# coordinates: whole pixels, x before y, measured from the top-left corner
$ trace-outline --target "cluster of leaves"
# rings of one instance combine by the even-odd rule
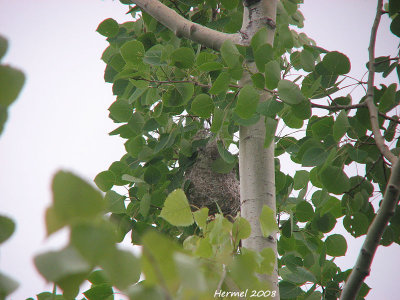
[[[2,133],[5,123],[7,119],[8,115],[7,111],[9,106],[15,101],[19,94],[24,84],[25,80],[25,75],[19,70],[7,65],[0,64],[0,87],[1,85],[0,94],[0,134]],[[0,35],[0,62],[6,53],[8,48],[8,42],[5,38]]]

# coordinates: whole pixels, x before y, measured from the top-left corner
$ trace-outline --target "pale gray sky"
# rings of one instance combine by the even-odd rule
[[[123,139],[108,136],[108,132],[116,127],[108,118],[107,108],[114,100],[110,85],[103,82],[104,63],[99,59],[107,44],[103,37],[94,31],[102,20],[111,17],[120,22],[130,19],[125,14],[127,8],[118,1],[104,0],[67,1],[55,0],[22,0],[18,1],[0,0],[0,33],[9,40],[10,47],[4,61],[22,69],[27,77],[26,84],[19,98],[9,111],[9,119],[4,132],[0,139],[0,212],[12,217],[17,223],[16,233],[0,249],[0,270],[18,280],[21,286],[10,299],[24,299],[51,288],[41,278],[33,266],[32,259],[35,254],[65,244],[65,231],[45,241],[44,211],[51,201],[50,184],[52,175],[60,168],[69,169],[90,181],[124,153]],[[364,73],[369,35],[376,5],[374,0],[306,0],[302,10],[306,18],[305,32],[321,46],[329,50],[337,50],[349,55],[352,63],[352,75],[358,78]],[[388,248],[380,247],[372,267],[372,274],[366,281],[373,288],[367,299],[392,299],[398,290],[396,279],[400,265],[400,246],[394,245]],[[388,33],[389,22],[384,20],[378,42],[377,55],[396,54],[398,40]],[[337,260],[344,269],[353,265],[363,240],[349,241],[348,256]]]

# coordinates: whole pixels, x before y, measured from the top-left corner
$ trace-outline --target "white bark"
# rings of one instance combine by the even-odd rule
[[[219,50],[223,42],[228,39],[232,41],[238,45],[240,36],[239,34],[229,34],[208,28],[196,23],[189,21],[168,7],[156,0],[135,0],[134,2],[146,12],[172,31],[177,37],[190,39],[212,49]]]
[[[277,257],[277,247],[276,234],[272,235],[267,238],[263,237],[261,230],[259,219],[263,206],[267,204],[275,213],[276,209],[275,184],[274,149],[274,142],[267,148],[264,147],[264,142],[266,130],[263,116],[255,125],[245,127],[241,126],[240,130],[239,153],[239,162],[241,205],[241,215],[249,221],[252,229],[251,236],[247,239],[242,241],[242,246],[259,252],[265,248],[272,248]],[[250,42],[251,38],[262,26],[267,26],[268,30],[268,43],[272,44],[274,39],[274,31],[273,26],[266,25],[266,20],[270,24],[275,24],[276,8],[277,2],[274,0],[263,0],[250,7],[245,7],[244,12],[243,26],[241,30],[242,36],[248,38],[246,42]],[[272,284],[271,289],[276,291],[276,296],[272,299],[279,299],[278,276],[277,265],[275,265],[273,274],[269,276],[264,274],[259,278]],[[241,86],[250,81],[249,76],[245,76],[241,81]],[[261,99],[265,101],[271,95],[267,92],[263,92]]]

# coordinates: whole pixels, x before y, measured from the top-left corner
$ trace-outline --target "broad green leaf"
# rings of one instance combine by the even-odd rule
[[[147,217],[148,215],[151,203],[151,196],[149,194],[145,194],[140,201],[140,212],[143,217]]]
[[[215,106],[214,111],[211,126],[210,130],[212,131],[210,132],[216,133],[221,129],[223,120],[224,120],[224,111],[221,109]]]
[[[53,198],[53,203],[56,214],[61,218],[69,222],[75,219],[86,219],[96,217],[103,213],[105,204],[102,195],[90,185],[72,173],[63,171],[59,171],[53,178],[52,184]]]
[[[397,15],[392,21],[390,27],[391,32],[395,35],[399,37],[400,37],[400,15]],[[391,2],[395,1],[393,0],[389,1]]]
[[[112,299],[114,292],[111,285],[107,284],[102,284],[100,285],[93,286],[88,290],[87,290],[83,293],[88,300],[103,299],[107,300],[108,299]]]
[[[389,86],[385,91],[381,97],[379,101],[379,108],[378,106],[379,111],[384,113],[388,111],[393,105],[395,103],[396,95],[397,85],[398,84],[394,83],[390,85]]]
[[[113,213],[121,214],[126,212],[126,208],[124,202],[126,197],[119,194],[114,191],[110,190],[111,191],[107,191],[104,198],[107,204],[107,211]]]
[[[278,228],[274,212],[271,208],[265,205],[264,205],[261,212],[260,217],[260,224],[262,233],[264,237],[267,237],[272,234],[278,231]]]
[[[203,272],[198,272],[200,267],[198,262],[192,257],[182,253],[178,252],[173,255],[174,262],[175,262],[180,279],[181,284],[183,289],[196,291],[199,292],[204,292],[207,290],[207,286],[206,281],[204,277]]]
[[[74,247],[70,246],[58,251],[51,251],[38,255],[34,259],[35,265],[38,270],[41,274],[46,280],[58,283],[66,279],[70,276],[74,275],[87,274],[91,270],[91,266],[89,264],[79,253]],[[84,282],[84,276],[81,281]]]
[[[334,216],[330,213],[328,213],[321,215],[320,214],[316,212],[312,221],[312,225],[316,231],[317,230],[326,233],[330,232],[335,226],[337,221],[336,220]]]
[[[198,243],[197,248],[195,252],[195,255],[203,258],[210,258],[213,254],[213,249],[208,238],[202,238],[198,240],[197,245]]]
[[[15,230],[15,224],[13,220],[5,216],[1,216],[0,214],[0,244],[7,240],[13,233]]]
[[[361,236],[367,233],[370,223],[367,216],[364,214],[360,212],[356,212],[351,216],[346,216],[343,220],[343,224],[346,229],[352,236],[357,237]]]
[[[350,182],[348,177],[341,168],[340,168],[336,166],[327,166],[321,171],[320,175],[320,179],[325,188],[330,192],[336,194],[342,194],[350,189]]]
[[[256,88],[263,89],[264,89],[265,83],[265,79],[263,74],[259,73],[256,73],[251,76],[251,77],[253,84]]]
[[[117,22],[113,19],[111,18],[107,18],[109,19],[106,19],[100,23],[96,30],[97,32],[106,37],[114,37],[118,34],[119,30],[119,26]]]
[[[197,225],[202,229],[204,229],[205,228],[208,217],[208,215],[209,209],[206,207],[204,207],[198,210],[193,213],[194,219]]]
[[[279,64],[276,60],[272,60],[266,64],[265,67],[265,83],[267,88],[269,89],[273,89],[277,88],[278,84],[281,79],[281,69]]]
[[[239,2],[238,0],[221,0],[221,2],[222,6],[230,10],[231,10],[237,7]]]
[[[142,150],[145,143],[145,141],[143,137],[141,136],[136,136],[136,137],[129,139],[125,143],[125,148],[126,150],[131,156],[136,158],[139,154],[141,150]]]
[[[315,66],[315,59],[312,53],[309,51],[305,49],[301,52],[300,57],[300,61],[303,69],[307,72],[311,72],[314,70]]]
[[[173,65],[179,68],[190,68],[194,65],[195,55],[192,48],[182,47],[180,48],[179,48],[173,52],[172,52],[170,57]]]
[[[339,141],[344,135],[350,127],[349,120],[348,122],[347,112],[343,110],[339,113],[339,114],[333,126],[333,136],[335,140],[335,141]]]
[[[347,244],[346,240],[342,235],[338,234],[334,234],[329,236],[328,237],[325,241],[326,249],[326,253],[331,256],[336,257],[345,255],[347,251]]]
[[[296,171],[294,178],[294,184],[293,188],[296,190],[299,190],[307,186],[307,185],[309,181],[309,172],[308,172],[305,170],[298,170],[300,171]]]
[[[139,280],[141,272],[140,261],[131,252],[123,250],[118,249],[114,249],[110,254],[102,260],[101,265],[107,276],[116,287],[121,290],[125,289]]]
[[[209,118],[214,109],[214,105],[213,101],[209,95],[205,94],[198,94],[194,99],[191,106],[191,109],[195,115],[196,115],[203,118]]]
[[[115,176],[113,172],[109,171],[104,171],[100,173],[95,177],[94,181],[99,188],[104,192],[105,192],[111,189],[115,183]]]
[[[24,84],[25,80],[25,75],[19,70],[6,65],[0,65],[0,87],[1,85],[0,94],[0,105],[7,107],[17,98]]]
[[[120,122],[126,122],[132,117],[133,111],[132,105],[126,100],[124,99],[118,99],[109,107],[110,115],[112,118]]]
[[[68,224],[58,216],[53,206],[51,206],[46,209],[45,216],[46,230],[47,236],[49,236],[53,233],[64,227],[64,226]]]
[[[303,284],[307,282],[315,282],[316,280],[315,276],[309,271],[306,269],[302,267],[298,267],[293,271],[292,271],[287,268],[282,268],[280,271],[280,276],[281,274],[283,280],[287,280],[287,281],[299,284]]]
[[[144,173],[144,179],[146,183],[151,184],[157,184],[161,178],[161,174],[159,169],[151,165],[148,167],[147,167]]]
[[[270,146],[272,142],[276,141],[275,140],[275,136],[276,130],[278,124],[278,120],[268,117],[265,118],[266,133],[264,143],[264,147],[266,148]]]
[[[319,119],[319,120],[312,124],[311,128],[314,136],[321,139],[325,139],[328,135],[332,134],[334,123],[334,121],[332,117],[323,117]]]
[[[0,298],[3,299],[7,299],[7,296],[12,293],[18,288],[19,284],[15,280],[0,272]]]
[[[105,257],[110,254],[113,249],[116,242],[116,238],[114,229],[110,223],[103,222],[98,224],[85,222],[72,226],[71,233],[71,244],[75,246],[75,247],[85,259],[95,265],[99,263],[101,259]]]
[[[272,275],[275,266],[276,256],[273,249],[271,248],[264,248],[260,253],[263,259],[260,264],[260,268],[258,272],[261,273]]]
[[[312,206],[309,202],[305,201],[301,201],[296,205],[295,214],[295,215],[299,222],[306,222],[312,219],[313,215],[314,215],[314,211]]]
[[[241,56],[238,50],[231,40],[227,39],[223,43],[220,50],[223,59],[230,69],[231,68],[235,68],[240,62],[239,58]]]
[[[164,48],[161,44],[156,44],[158,45],[155,45],[145,52],[143,59],[143,63],[144,62],[151,65],[159,66],[166,65],[166,63],[163,59],[162,56]]]
[[[302,166],[309,167],[322,165],[326,160],[329,154],[328,152],[320,147],[313,147],[306,150],[306,151],[303,156],[301,162]]]
[[[253,50],[253,53],[257,51],[257,47],[258,48],[263,45],[268,43],[268,32],[266,27],[261,27],[253,36],[250,44]]]
[[[229,164],[231,164],[235,162],[236,160],[235,156],[230,153],[225,147],[222,141],[217,141],[217,148],[218,152],[221,157],[225,161]]]
[[[296,299],[296,297],[300,295],[302,291],[296,284],[286,281],[281,281],[279,284],[279,288],[280,298],[283,299]]]
[[[194,221],[192,213],[187,199],[184,191],[180,189],[176,189],[168,195],[164,203],[164,206],[161,211],[160,216],[171,224],[175,226],[187,226],[192,225]]]
[[[209,91],[210,94],[212,94],[216,95],[221,93],[225,93],[228,90],[230,82],[231,76],[228,72],[221,72],[218,76],[213,83],[211,88]]]
[[[136,40],[131,40],[122,45],[120,49],[121,54],[126,63],[135,66],[141,63],[143,59],[145,51],[143,44],[140,41]]]
[[[253,116],[257,109],[257,106],[259,102],[259,94],[255,88],[253,86],[249,85],[245,85],[240,91],[238,97],[237,103],[235,108],[235,112],[240,118],[244,119],[248,119]]]
[[[221,70],[224,68],[224,65],[218,62],[206,62],[198,67],[198,69],[199,71],[208,72],[214,71]]]
[[[322,63],[326,70],[327,70],[332,74],[337,75],[341,75],[346,74],[351,71],[350,70],[351,68],[350,61],[347,56],[339,52],[336,51],[330,52],[323,57]]]
[[[232,236],[237,243],[239,243],[239,240],[248,238],[250,236],[251,232],[251,227],[249,222],[245,219],[241,217],[237,217],[233,225],[232,232]]]
[[[219,157],[214,161],[212,162],[211,167],[212,171],[213,171],[217,173],[226,174],[232,171],[236,164],[236,162],[231,163],[227,163],[225,160],[220,157]]]
[[[273,60],[273,49],[271,45],[269,44],[265,44],[258,47],[254,54],[254,59],[258,70],[263,73],[265,70],[266,65],[269,61]]]
[[[278,84],[278,93],[281,100],[290,105],[298,104],[306,100],[302,94],[298,86],[294,83],[288,80],[280,80]]]
[[[0,34],[0,62],[1,60],[4,56],[7,51],[8,47],[8,43],[7,39],[6,39],[2,36]]]

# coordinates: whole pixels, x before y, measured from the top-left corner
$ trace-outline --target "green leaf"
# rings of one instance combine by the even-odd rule
[[[251,77],[253,84],[256,88],[263,89],[264,89],[265,83],[265,79],[262,73],[256,73],[251,76]]]
[[[322,64],[325,68],[327,70],[332,74],[337,75],[341,75],[346,74],[351,71],[350,70],[351,68],[350,61],[347,56],[339,52],[335,51],[333,51],[325,55],[322,61]]]
[[[279,284],[279,288],[280,298],[283,299],[296,299],[296,297],[300,295],[302,291],[298,286],[293,283],[286,281],[281,281]]]
[[[384,113],[391,109],[393,106],[395,102],[396,96],[397,85],[398,84],[394,83],[390,85],[389,86],[385,91],[381,97],[379,101],[379,108],[378,106],[379,111]]]
[[[192,225],[194,221],[193,217],[188,201],[184,192],[182,189],[176,189],[168,195],[164,203],[164,207],[159,215],[171,224],[175,226],[187,226]]]
[[[218,76],[213,83],[211,88],[209,91],[210,94],[214,94],[214,95],[222,93],[226,93],[229,87],[231,76],[229,73],[225,72],[221,72]]]
[[[397,15],[392,21],[391,26],[390,24],[390,29],[392,33],[398,37],[400,37],[400,15]],[[395,0],[390,1],[391,2]]]
[[[254,59],[258,70],[263,73],[265,71],[266,65],[266,64],[272,60],[273,60],[273,49],[271,45],[269,44],[265,44],[257,48],[254,54]]]
[[[101,194],[90,185],[72,173],[63,171],[59,171],[54,177],[52,182],[53,202],[55,212],[59,217],[68,222],[77,219],[84,219],[93,218],[103,213],[105,204]]]
[[[245,85],[240,91],[238,97],[237,103],[235,108],[235,112],[240,118],[244,119],[248,119],[253,116],[257,109],[257,106],[259,102],[259,94],[255,88],[251,85]]]
[[[164,47],[160,44],[156,44],[158,45],[155,45],[145,52],[143,59],[143,63],[144,62],[151,65],[158,66],[166,65],[166,63],[163,58],[163,53]]]
[[[195,115],[196,115],[203,118],[209,118],[214,109],[214,105],[213,101],[209,95],[205,94],[198,94],[194,99],[191,106],[191,109]]]
[[[147,167],[144,173],[144,179],[146,183],[151,184],[157,184],[161,178],[161,174],[159,169],[151,165],[148,167]]]
[[[103,191],[105,192],[111,189],[115,183],[115,176],[113,172],[109,171],[104,171],[100,173],[95,177],[94,181],[99,188]]]
[[[337,141],[338,142],[345,134],[350,127],[349,120],[348,122],[347,112],[344,110],[342,110],[339,114],[333,126],[333,136],[336,142]]]
[[[170,57],[173,65],[179,68],[190,68],[194,65],[195,55],[192,48],[182,47],[171,53]]]
[[[71,230],[71,244],[75,246],[75,247],[85,259],[93,264],[96,264],[100,262],[100,260],[110,254],[113,249],[116,242],[116,238],[114,230],[110,223],[103,222],[98,224],[85,222],[74,225]]]
[[[306,150],[306,151],[303,156],[301,162],[302,166],[309,167],[322,165],[326,160],[329,154],[328,152],[320,147],[313,147]]]
[[[228,163],[223,159],[220,157],[219,157],[214,161],[212,162],[211,167],[212,171],[218,173],[222,174],[226,174],[232,171],[236,164],[236,162],[232,163]]]
[[[305,170],[298,170],[300,171],[296,171],[294,178],[294,184],[293,188],[296,190],[299,190],[307,186],[307,185],[309,181],[309,172],[308,172]]]
[[[197,225],[202,229],[204,229],[205,228],[208,217],[208,215],[209,209],[206,207],[204,207],[198,210],[193,213],[194,219]]]
[[[317,230],[326,233],[330,232],[335,226],[336,224],[336,220],[334,216],[330,213],[328,213],[321,215],[317,213],[315,213],[312,221],[312,225],[316,231]]]
[[[275,140],[275,136],[276,130],[278,124],[278,120],[268,117],[265,118],[266,133],[264,143],[264,147],[266,148],[270,146],[272,142],[276,141]]]
[[[265,83],[267,88],[269,89],[273,89],[277,88],[278,84],[281,79],[281,69],[279,64],[276,60],[272,60],[265,65]]]
[[[343,220],[343,224],[346,230],[355,237],[358,237],[363,235],[367,233],[370,223],[367,216],[364,214],[360,212],[356,212],[351,216],[346,216]]]
[[[131,156],[136,158],[139,154],[141,150],[142,150],[145,143],[145,141],[143,137],[141,136],[136,136],[136,137],[128,139],[129,140],[125,142],[125,148],[126,150]]]
[[[305,49],[301,52],[300,57],[300,61],[303,69],[307,72],[312,72],[315,68],[315,59],[313,54],[309,51]]]
[[[123,99],[118,99],[109,107],[110,115],[112,118],[120,122],[127,122],[131,117],[133,113],[133,109],[131,104],[127,100]]]
[[[58,216],[53,206],[51,206],[46,209],[45,216],[46,230],[47,236],[49,236],[53,233],[64,227],[64,226],[68,224]]]
[[[231,40],[227,39],[223,43],[220,50],[223,59],[230,69],[231,68],[235,68],[240,62],[239,57],[241,56],[238,50]]]
[[[269,207],[265,205],[264,205],[261,212],[260,217],[260,224],[262,233],[264,237],[267,237],[279,230],[278,229],[277,223],[275,217],[274,211]]]
[[[144,56],[145,50],[143,45],[140,41],[136,40],[131,40],[122,45],[120,49],[121,54],[126,63],[131,65],[136,66],[142,62]]]
[[[103,284],[99,285],[93,286],[91,288],[83,293],[88,300],[93,300],[102,299],[106,300],[109,299],[113,299],[110,297],[113,297],[113,293],[114,293],[112,288],[113,287],[108,284]]]
[[[186,290],[205,292],[207,288],[207,285],[203,273],[197,271],[200,267],[197,261],[193,258],[185,254],[179,252],[174,254],[173,258],[176,265],[177,269],[183,289]]]
[[[253,36],[250,44],[254,54],[259,47],[265,44],[268,44],[268,32],[266,27],[261,27]]]
[[[290,105],[298,104],[306,100],[302,94],[298,86],[294,83],[288,80],[280,80],[278,84],[278,93],[281,100]]]
[[[250,236],[251,232],[251,227],[249,222],[245,219],[241,217],[237,217],[233,225],[232,232],[232,236],[238,244],[239,242],[239,240],[248,238]]]
[[[6,299],[8,295],[12,293],[18,288],[19,284],[15,280],[0,272],[0,298],[2,299]]]
[[[107,204],[107,211],[112,213],[123,214],[121,213],[126,213],[126,208],[124,203],[125,199],[125,197],[119,194],[114,191],[110,190],[111,191],[107,191],[104,198]]]
[[[46,280],[54,282],[59,283],[64,280],[73,275],[87,274],[92,269],[88,263],[79,253],[74,247],[70,246],[66,248],[59,251],[51,251],[38,255],[34,259],[35,265],[38,270],[43,276]],[[81,281],[83,283],[84,276]]]
[[[7,51],[8,47],[8,43],[7,39],[6,39],[2,36],[0,34],[0,60],[2,59]]]
[[[222,141],[217,141],[217,149],[219,154],[224,161],[225,161],[229,164],[235,163],[236,159],[235,156],[230,153],[225,147]]]
[[[145,194],[142,198],[140,202],[140,212],[143,217],[147,217],[150,209],[151,201],[151,196],[149,194]]]
[[[15,224],[13,220],[7,217],[3,216],[0,215],[0,244],[4,242],[12,235],[15,230]]]
[[[350,182],[348,177],[341,168],[340,168],[336,166],[327,166],[322,170],[320,174],[320,178],[321,182],[328,191],[335,194],[342,194],[350,189]]]
[[[309,221],[313,218],[314,212],[312,205],[309,202],[305,201],[301,201],[296,205],[295,214],[295,215],[299,222],[305,222]]]
[[[17,98],[24,84],[25,80],[25,75],[21,71],[11,67],[10,66],[0,65],[0,87],[1,85],[0,94],[0,105],[7,107]]]
[[[331,256],[334,257],[344,256],[346,254],[347,250],[347,244],[346,240],[342,235],[338,234],[333,234],[328,237],[325,241],[326,249],[326,253]]]
[[[281,274],[283,280],[287,280],[287,281],[299,284],[303,284],[307,282],[315,282],[316,280],[315,276],[309,271],[306,269],[302,267],[298,267],[293,271],[291,271],[287,268],[282,268],[280,271],[280,276]]]
[[[96,30],[97,32],[106,37],[114,37],[118,34],[119,30],[119,26],[117,22],[113,19],[111,18],[107,18],[109,19],[106,19],[100,23]]]
[[[141,272],[140,263],[139,259],[134,256],[131,252],[115,248],[111,254],[104,258],[100,265],[104,270],[107,276],[116,287],[121,290],[125,289],[139,280]]]

